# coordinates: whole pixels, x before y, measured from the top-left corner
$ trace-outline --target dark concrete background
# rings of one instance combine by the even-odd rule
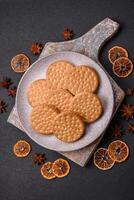
[[[133,36],[134,38],[134,1],[130,0],[123,1],[123,0],[67,0],[19,0],[0,0],[0,75],[11,77],[16,87],[22,75],[14,73],[10,66],[10,61],[13,56],[21,52],[26,53],[30,58],[32,64],[37,58],[30,54],[29,49],[32,43],[38,41],[45,44],[48,41],[62,41],[61,33],[65,27],[69,27],[73,29],[75,33],[75,37],[79,37],[86,32],[92,27],[106,17],[110,17],[120,23],[120,30],[116,36],[109,41],[103,48],[100,54],[100,59],[103,65],[106,69],[122,88],[133,87],[134,73],[126,79],[120,79],[113,75],[110,64],[107,57],[107,52],[110,47],[116,44],[126,47],[129,51],[130,58],[133,59],[134,49]],[[58,179],[50,181],[46,181],[40,176],[39,167],[34,165],[31,159],[32,155],[36,152],[46,153],[46,159],[52,161],[55,159],[61,157],[58,153],[47,150],[34,143],[27,135],[6,122],[7,118],[14,103],[14,99],[7,97],[6,90],[0,88],[0,98],[6,101],[9,105],[6,113],[0,115],[0,200],[72,200],[76,199],[89,200],[134,200],[133,184],[134,180],[134,135],[131,133],[124,134],[121,139],[128,143],[130,150],[130,156],[128,160],[122,164],[117,164],[111,170],[103,172],[97,169],[93,164],[91,160],[86,168],[82,168],[70,161],[71,167],[71,172],[69,176],[63,179]],[[27,158],[19,159],[13,155],[12,150],[13,144],[19,139],[26,139],[32,146],[32,152]],[[118,112],[113,121],[122,125],[126,131],[128,123],[121,119],[120,112]],[[113,139],[107,130],[107,133],[100,145],[104,147],[108,145]],[[133,103],[133,97],[129,97],[125,102]]]

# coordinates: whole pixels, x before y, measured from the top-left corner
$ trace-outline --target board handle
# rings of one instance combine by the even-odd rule
[[[106,18],[86,33],[83,37],[82,41],[85,48],[85,52],[84,54],[88,56],[94,60],[94,61],[98,61],[98,57],[100,49],[106,41],[112,37],[117,31],[119,27],[119,24],[116,22],[108,18]]]
[[[108,18],[106,18],[98,24],[87,32],[87,33],[80,37],[70,41],[58,42],[48,42],[45,46],[40,56],[40,57],[44,57],[52,54],[56,52],[67,51],[72,51],[81,53],[88,56],[95,61],[98,62],[98,57],[99,51],[103,44],[117,32],[119,25],[118,23]]]

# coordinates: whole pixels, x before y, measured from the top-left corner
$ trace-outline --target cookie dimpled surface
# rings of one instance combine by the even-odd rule
[[[59,60],[49,65],[46,76],[47,82],[47,83],[51,89],[58,89],[60,88],[67,89],[68,82],[67,84],[69,74],[70,72],[74,67],[74,65],[66,61],[62,60]]]
[[[59,112],[54,107],[46,105],[47,104],[40,104],[42,105],[38,105],[35,107],[33,109],[30,116],[30,123],[33,129],[39,133],[46,135],[54,133],[53,132],[53,125],[54,119],[58,114]]]
[[[53,129],[54,131],[54,135],[60,140],[64,142],[73,142],[81,138],[84,133],[84,124],[82,120],[76,115],[73,113],[65,112],[63,112],[57,116],[54,121],[54,125]]]
[[[96,92],[98,88],[99,84],[99,77],[96,71],[92,68],[88,66],[82,65],[81,66],[74,68],[70,73],[69,79],[68,82],[68,89],[71,93],[75,95],[82,92]]]
[[[59,89],[57,90],[53,90],[53,92],[49,91],[51,92],[48,92],[47,104],[50,105],[52,105],[59,109],[61,111],[68,110],[71,99],[72,101],[73,95],[68,91],[63,89]]]
[[[100,100],[98,96],[97,98],[97,95],[92,93],[81,93],[77,95],[73,98],[73,99],[70,105],[70,109],[71,111],[76,113],[83,118],[85,122],[90,123],[95,121],[101,116],[102,112],[103,108],[102,110],[102,105]]]
[[[46,102],[47,92],[49,90],[47,86],[46,80],[44,79],[41,79],[37,80],[31,83],[30,87],[28,89],[27,96],[29,104],[33,107],[39,104],[45,103]]]

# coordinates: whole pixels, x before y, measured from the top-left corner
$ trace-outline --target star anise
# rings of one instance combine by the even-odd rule
[[[64,39],[64,40],[68,40],[72,39],[74,35],[73,30],[69,29],[70,28],[65,28],[62,34]]]
[[[8,89],[12,83],[10,78],[6,77],[5,78],[4,76],[2,81],[0,81],[0,86],[4,88]]]
[[[122,127],[120,125],[116,125],[112,127],[111,128],[111,132],[113,137],[118,138],[122,136],[123,132]]]
[[[34,45],[33,43],[30,49],[30,51],[33,53],[31,54],[38,55],[41,53],[41,52],[43,48],[43,45],[39,43],[34,43]]]
[[[123,116],[126,120],[130,119],[133,119],[134,117],[134,105],[127,104],[127,105],[124,104],[120,110],[122,113],[122,118]]]
[[[129,88],[126,90],[126,96],[132,96],[134,93],[133,89]]]
[[[132,124],[129,124],[128,128],[128,132],[129,131],[134,133],[134,123],[130,123]]]
[[[43,154],[38,154],[36,153],[33,158],[34,163],[40,165],[44,163],[45,161],[45,155]]]
[[[16,91],[17,91],[16,87],[14,87],[10,88],[7,92],[8,92],[8,96],[15,97],[16,95]]]
[[[6,109],[8,105],[2,100],[0,100],[0,113],[8,112],[7,111]]]

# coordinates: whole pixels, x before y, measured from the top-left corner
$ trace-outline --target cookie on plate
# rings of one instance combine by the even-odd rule
[[[29,104],[33,107],[39,104],[45,103],[46,101],[46,99],[48,91],[49,90],[45,79],[40,79],[38,80],[37,80],[31,83],[30,87],[28,89],[27,96]]]
[[[70,72],[68,79],[68,87],[67,89],[74,95],[75,95],[82,92],[96,92],[98,88],[99,84],[99,77],[96,71],[92,68],[88,66],[82,65],[80,66],[75,68],[71,71]]]
[[[101,116],[102,112],[103,108],[102,110],[102,105],[100,100],[98,96],[97,98],[97,95],[92,93],[87,93],[83,92],[81,93],[80,93],[75,96],[70,104],[70,108],[71,112],[73,112],[77,114],[82,117],[85,122],[90,123],[95,121]]]
[[[45,102],[49,105],[52,105],[59,109],[61,111],[67,110],[69,109],[69,105],[73,97],[73,95],[68,91],[63,89],[59,89],[57,90],[53,90],[53,93],[52,91],[48,92],[47,97],[47,101]]]
[[[59,60],[51,64],[50,65],[48,68],[46,75],[47,83],[49,87],[49,88],[54,89],[58,89],[62,88],[63,89],[67,89],[68,81],[68,77],[70,72],[74,67],[74,65],[66,61],[62,60]]]
[[[32,111],[30,117],[30,123],[33,129],[39,133],[46,135],[54,133],[53,132],[53,125],[55,117],[59,114],[59,112],[55,107],[44,104],[40,104],[40,105],[35,106]]]
[[[56,117],[54,121],[53,132],[56,137],[60,140],[64,142],[73,142],[79,139],[83,136],[84,132],[84,127],[85,129],[84,122],[78,116],[73,113],[67,112],[62,112]]]

